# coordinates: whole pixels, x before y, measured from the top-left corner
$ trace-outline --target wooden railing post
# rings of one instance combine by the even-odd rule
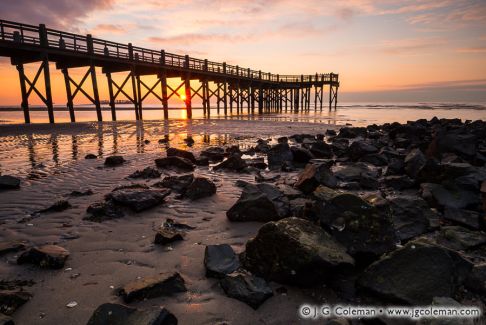
[[[93,54],[94,52],[94,48],[93,39],[91,34],[87,34],[86,39],[87,47],[87,51],[89,54]]]
[[[132,43],[128,43],[128,56],[130,60],[133,60],[133,48]]]
[[[160,62],[158,62],[162,65],[165,65],[165,50],[161,50],[160,53]]]
[[[47,30],[45,24],[40,24],[39,27],[39,41],[41,46],[44,47],[48,47],[48,43]]]

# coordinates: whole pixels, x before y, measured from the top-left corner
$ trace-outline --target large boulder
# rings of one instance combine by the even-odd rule
[[[367,131],[368,130],[364,127],[344,127],[339,130],[339,132],[337,136],[341,138],[355,138],[359,136],[364,137],[366,137]]]
[[[177,318],[169,311],[163,307],[152,307],[148,309],[140,310],[122,305],[118,304],[106,303],[99,306],[93,313],[88,321],[87,325],[133,325],[137,324],[144,325],[177,325],[178,323]]]
[[[306,194],[313,192],[319,185],[324,185],[331,188],[335,188],[337,185],[337,180],[327,165],[323,163],[317,164],[310,163],[306,165],[305,169],[300,173],[297,181],[294,186]]]
[[[124,217],[124,213],[122,209],[111,200],[106,200],[108,201],[96,202],[87,207],[87,211],[89,215],[84,219],[96,222],[102,222],[108,220]]]
[[[251,184],[246,184],[243,189],[241,196],[233,206],[228,210],[226,214],[229,220],[234,221],[260,221],[265,222],[282,219],[288,216],[290,210],[288,198],[276,187],[272,185],[264,183],[255,185]]]
[[[285,283],[299,283],[316,285],[316,281],[321,282],[334,272],[338,272],[339,268],[344,268],[354,266],[354,259],[347,254],[345,247],[336,242],[327,232],[315,226],[312,222],[292,217],[275,222],[270,222],[261,227],[256,237],[247,242],[244,257],[244,264],[247,269],[254,273],[267,279]]]
[[[104,165],[109,167],[113,167],[121,165],[127,161],[121,156],[113,155],[115,156],[112,156],[106,157],[104,164]]]
[[[264,279],[242,272],[237,273],[233,273],[226,276],[220,280],[220,285],[228,296],[241,301],[256,309],[266,300],[274,295],[272,290]]]
[[[20,183],[21,183],[20,179],[9,175],[1,175],[0,178],[0,190],[16,189],[20,188]]]
[[[429,305],[434,297],[453,297],[471,268],[471,264],[456,253],[440,247],[425,244],[409,243],[404,247],[393,252],[368,267],[358,280],[357,284],[359,288],[366,292],[377,296],[387,302],[414,305]]]
[[[477,136],[469,133],[465,131],[465,129],[460,128],[455,130],[444,130],[446,129],[439,130],[435,136],[431,146],[436,146],[437,154],[442,154],[448,152],[456,153],[460,156],[468,158],[472,157],[476,154],[477,150]]]
[[[33,247],[19,256],[17,260],[17,264],[23,264],[28,263],[37,265],[43,268],[59,269],[64,267],[65,262],[69,256],[69,252],[65,248],[55,245],[45,245],[38,247]]]
[[[195,168],[194,164],[189,160],[188,159],[176,156],[169,156],[167,157],[155,159],[155,163],[157,167],[162,168],[169,168],[173,167],[186,171],[193,171]]]
[[[173,156],[184,158],[190,161],[195,164],[197,160],[192,152],[184,150],[171,147],[172,148],[168,148],[166,152],[168,157]]]
[[[237,270],[240,266],[238,257],[235,253],[230,245],[226,244],[220,244],[218,245],[207,245],[205,249],[204,263],[207,277],[213,277],[220,278]]]
[[[170,190],[164,189],[160,190],[140,189],[127,189],[125,190],[117,190],[108,194],[106,197],[107,200],[111,200],[119,205],[128,207],[134,211],[138,212],[152,208],[159,205],[163,203],[165,198],[170,194]]]
[[[455,186],[445,186],[440,184],[426,183],[421,184],[422,196],[428,203],[441,209],[447,208],[466,209],[477,209],[481,202],[479,192],[468,190]]]
[[[164,273],[152,277],[148,277],[131,282],[125,285],[120,289],[119,293],[123,298],[126,303],[138,300],[143,300],[163,296],[173,295],[173,294],[187,291],[184,280],[179,273],[176,272],[172,273]]]
[[[202,151],[201,152],[201,156],[205,156],[209,158],[208,159],[214,162],[224,160],[225,155],[224,157],[225,152],[224,148],[220,147],[209,147]]]
[[[293,155],[288,144],[286,143],[280,143],[271,147],[271,148],[267,153],[268,163],[270,167],[279,167],[286,163],[291,163],[293,160]]]
[[[384,209],[379,209],[355,195],[348,193],[343,193],[335,196],[326,204],[319,211],[320,222],[321,226],[328,230],[340,243],[346,247],[348,252],[356,258],[366,261],[373,260],[383,254],[395,249],[397,239],[393,224],[388,212]]]
[[[308,149],[295,146],[290,147],[290,148],[293,155],[293,159],[295,163],[305,164],[309,162],[310,160],[315,158],[314,156]]]

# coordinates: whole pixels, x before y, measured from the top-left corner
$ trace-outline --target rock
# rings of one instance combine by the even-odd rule
[[[267,153],[268,163],[270,167],[274,166],[278,166],[279,167],[283,164],[287,162],[292,162],[293,160],[293,155],[288,144],[286,143],[280,143],[271,147],[270,149]]]
[[[266,300],[274,295],[272,290],[264,279],[245,273],[231,273],[220,280],[220,284],[227,296],[241,301],[256,309]]]
[[[413,187],[414,183],[412,179],[405,175],[403,175],[397,176],[393,175],[391,176],[387,176],[384,178],[384,182],[386,186],[394,189],[399,191]]]
[[[378,152],[378,148],[371,144],[365,141],[357,140],[359,141],[355,141],[348,147],[347,152],[348,156],[354,161],[355,161],[366,155],[371,154]]]
[[[166,196],[170,195],[170,190],[163,189],[161,190],[139,189],[134,189],[132,190],[118,190],[110,193],[105,197],[108,199],[119,205],[128,207],[134,211],[138,212],[152,208],[163,203]]]
[[[87,189],[85,190],[75,190],[70,193],[69,196],[76,197],[89,196],[94,194],[94,193],[91,189]]]
[[[377,153],[372,153],[374,154],[369,154],[365,155],[358,159],[359,161],[371,164],[377,166],[386,166],[388,163],[388,159],[385,155]]]
[[[196,160],[195,164],[198,166],[209,166],[209,158],[205,156],[199,156]]]
[[[144,144],[147,144],[145,145],[150,144],[150,140],[146,139],[145,141],[144,139]]]
[[[110,167],[118,166],[123,164],[123,163],[127,161],[121,156],[110,156],[105,159],[104,165]]]
[[[425,201],[419,197],[408,195],[401,195],[399,196],[394,196],[389,198],[390,207],[393,223],[398,237],[401,241],[405,241],[422,234],[430,230],[431,226],[430,220],[438,217],[431,210]]]
[[[289,201],[290,206],[291,216],[294,217],[305,219],[313,219],[312,217],[312,213],[313,201],[309,199],[303,198],[295,198],[295,199]]]
[[[147,167],[141,171],[139,170],[136,171],[130,175],[129,174],[129,178],[139,178],[148,179],[159,178],[161,175],[161,173],[155,168],[148,166],[150,167]]]
[[[18,178],[8,175],[1,175],[0,178],[0,190],[19,189],[20,187],[21,180]]]
[[[483,264],[478,264],[474,266],[465,281],[465,286],[470,290],[486,296],[486,263],[481,263]]]
[[[97,159],[97,155],[93,154],[89,153],[91,154],[87,154],[85,157],[85,159]]]
[[[267,143],[269,142],[262,139],[258,139],[257,141],[257,145],[255,147],[255,151],[258,152],[266,153],[270,150],[271,146]]]
[[[19,290],[0,290],[0,313],[7,315],[11,315],[21,306],[31,299],[32,295],[28,292],[23,291]]]
[[[161,144],[165,144],[169,143],[169,138],[167,135],[165,138],[161,139],[158,140],[158,143]]]
[[[90,205],[87,209],[87,212],[91,215],[84,219],[91,221],[98,222],[102,222],[106,220],[115,219],[120,218],[125,216],[123,212],[113,201],[110,200],[102,202],[97,202]]]
[[[264,162],[264,158],[262,157],[256,157],[258,158],[246,159],[245,160],[248,166],[253,167],[260,169],[265,169],[268,167],[266,163]]]
[[[153,184],[154,187],[158,187],[169,188],[174,191],[181,194],[184,193],[189,186],[193,181],[194,177],[193,174],[186,174],[188,175],[174,176],[169,176],[165,177],[162,181]]]
[[[196,200],[202,198],[211,196],[216,193],[216,186],[213,182],[206,178],[202,177],[196,177],[190,185],[186,189],[183,196],[192,200]]]
[[[196,163],[196,159],[193,153],[188,151],[171,147],[169,148],[168,148],[166,152],[168,157],[174,156],[184,158],[190,161],[195,164]]]
[[[178,323],[177,318],[169,311],[163,307],[153,307],[144,310],[140,310],[117,304],[106,303],[99,306],[93,313],[88,321],[87,325],[133,325],[137,324],[144,325],[177,325]]]
[[[61,212],[68,209],[72,207],[70,203],[66,200],[60,199],[62,200],[60,200],[56,202],[52,205],[47,208],[40,210],[39,212],[43,213],[54,212]]]
[[[429,199],[429,204],[436,205],[441,208],[446,208],[469,209],[467,208],[475,209],[481,204],[479,193],[472,191],[464,190],[455,186],[447,187],[439,184],[427,183],[421,184],[422,194],[425,200]]]
[[[286,184],[277,184],[277,189],[285,196],[290,199],[294,199],[303,196],[303,193],[293,187]]]
[[[480,229],[480,225],[479,221],[481,217],[480,213],[473,211],[461,209],[446,207],[444,210],[444,219],[448,220],[463,226],[473,229],[478,230]]]
[[[307,164],[303,172],[299,174],[298,179],[294,186],[306,194],[313,192],[319,185],[323,185],[334,189],[337,185],[337,180],[327,165],[323,164]]]
[[[38,247],[34,247],[23,253],[18,257],[17,262],[18,264],[22,264],[29,263],[37,265],[43,268],[59,269],[64,267],[65,262],[69,256],[69,252],[65,248],[55,245],[45,245]]]
[[[475,155],[477,151],[477,138],[474,134],[470,134],[466,133],[463,129],[457,129],[455,130],[440,130],[434,138],[438,153],[441,154],[446,152],[450,152],[455,153],[463,157],[471,157]]]
[[[179,273],[176,272],[172,273],[163,273],[151,277],[147,277],[127,284],[120,289],[119,293],[126,303],[163,296],[169,296],[178,293],[187,291],[184,280]]]
[[[289,205],[288,198],[284,196],[282,192],[279,191],[277,187],[264,183],[255,185],[249,184],[244,187],[241,195],[237,202],[228,210],[226,214],[229,220],[234,221],[258,221],[265,222],[285,218],[289,213]]]
[[[331,145],[333,152],[338,156],[343,154],[347,149],[349,145],[349,140],[344,138],[334,138]]]
[[[332,146],[324,142],[315,142],[310,146],[309,151],[317,158],[332,158],[333,154],[333,150]]]
[[[435,319],[433,318],[428,318],[422,319],[416,324],[420,325],[475,325],[475,321],[474,318],[444,318],[439,317]],[[432,301],[431,306],[436,306],[441,308],[445,307],[457,309],[466,307],[453,299],[448,297],[434,297]]]
[[[0,314],[0,325],[15,325],[15,324],[12,318],[5,315]]]
[[[289,139],[286,137],[279,137],[278,139],[277,137],[277,142],[280,143],[288,143]]]
[[[302,163],[307,164],[310,160],[315,158],[313,154],[308,150],[307,149],[294,146],[290,147],[293,157],[294,162],[298,163]]]
[[[325,134],[327,136],[336,136],[337,134],[335,130],[331,129],[326,129]]]
[[[464,250],[474,248],[486,244],[486,234],[480,232],[469,230],[465,228],[458,226],[446,226],[441,228],[438,238],[436,239],[438,244],[453,250]]]
[[[171,227],[161,227],[161,228],[157,230],[154,241],[154,244],[165,245],[176,241],[180,241],[184,240],[183,233]]]
[[[228,158],[217,165],[216,164],[213,168],[214,171],[221,170],[229,170],[238,172],[244,170],[247,166],[247,165],[246,161],[239,156],[238,155],[234,155],[229,157]]]
[[[326,203],[330,202],[333,198],[340,194],[344,193],[343,191],[332,189],[331,188],[321,185],[316,188],[312,194],[312,196],[318,200],[323,202]]]
[[[244,254],[244,266],[253,273],[266,279],[284,283],[299,283],[316,285],[316,281],[320,282],[333,272],[338,272],[339,268],[353,266],[354,262],[353,258],[346,253],[346,249],[338,243],[327,233],[309,221],[292,217],[275,222],[269,222],[260,228],[255,238],[249,240],[246,244],[246,250]]]
[[[23,250],[27,247],[26,246],[24,243],[16,241],[8,241],[6,242],[0,242],[0,256],[2,256],[9,253],[16,252]]]
[[[366,128],[362,127],[344,127],[339,130],[339,132],[338,137],[345,138],[355,138],[359,136],[365,137],[367,132]]]
[[[394,249],[397,239],[391,218],[381,209],[379,210],[374,206],[365,201],[359,197],[345,192],[334,197],[319,210],[320,225],[329,230],[336,240],[345,246],[350,255],[361,260],[367,261],[372,260],[381,255]]]
[[[258,170],[255,176],[255,181],[259,183],[264,182],[274,182],[280,179],[281,175],[277,174],[277,175],[270,176],[262,175],[263,174],[259,171]]]
[[[169,168],[173,167],[186,171],[193,171],[195,168],[194,164],[189,160],[187,159],[176,156],[170,156],[168,157],[155,159],[155,163],[157,167],[162,168]]]
[[[126,184],[120,185],[115,187],[112,191],[113,192],[120,190],[124,190],[139,189],[147,189],[151,188],[146,184],[140,183],[129,183],[131,184]]]
[[[206,271],[206,276],[220,278],[237,270],[240,266],[239,260],[237,256],[230,245],[226,244],[221,244],[219,245],[207,245],[205,249],[204,264]]]
[[[396,158],[391,158],[389,161],[388,166],[387,166],[384,174],[387,175],[401,175],[403,172],[404,174],[404,162],[402,159]]]
[[[351,163],[342,165],[333,166],[332,170],[336,178],[345,182],[360,181],[364,175],[365,176],[375,179],[379,178],[379,174],[376,169],[372,168],[364,163],[359,162],[355,163]]]
[[[201,156],[205,156],[209,158],[211,161],[215,162],[224,160],[224,149],[220,147],[210,147],[202,151],[201,152]]]
[[[183,140],[187,145],[187,146],[191,147],[195,142],[193,138],[191,137],[193,136],[189,136]]]
[[[163,225],[164,228],[168,228],[176,230],[183,231],[192,230],[197,228],[186,224],[177,222],[174,220],[170,218],[167,218]]]
[[[426,164],[426,158],[420,149],[413,149],[405,158],[404,162],[405,166],[405,170],[408,176],[412,178],[416,178],[419,174]]]
[[[464,280],[464,275],[469,272],[471,265],[459,255],[444,248],[418,243],[411,243],[393,252],[372,264],[366,269],[358,280],[357,284],[360,289],[378,296],[387,302],[402,303],[413,305],[429,305],[434,297],[453,297],[458,287]]]

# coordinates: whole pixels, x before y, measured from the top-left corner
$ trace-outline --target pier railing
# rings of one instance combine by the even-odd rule
[[[31,45],[84,54],[101,56],[133,62],[155,64],[172,68],[178,68],[192,70],[198,72],[208,72],[225,75],[230,77],[254,79],[271,82],[293,83],[300,82],[338,82],[338,75],[333,73],[327,74],[303,75],[281,75],[263,72],[224,63],[215,62],[203,59],[194,58],[187,55],[181,55],[134,46],[130,43],[124,44],[92,37],[91,35],[81,35],[48,28],[43,25],[38,26],[3,20],[0,20],[0,40],[5,41],[11,41],[27,45]]]

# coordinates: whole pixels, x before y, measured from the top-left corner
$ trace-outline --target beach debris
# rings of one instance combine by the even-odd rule
[[[227,275],[220,280],[220,284],[227,296],[241,301],[256,309],[265,301],[273,295],[273,292],[266,281],[262,278],[243,272],[236,272]]]
[[[130,178],[134,178],[151,179],[158,178],[162,175],[161,174],[156,168],[152,167],[148,166],[150,167],[147,167],[142,170],[138,170],[128,176]]]
[[[357,283],[359,288],[387,301],[391,300],[411,305],[429,305],[434,297],[454,297],[458,289],[471,269],[472,265],[457,253],[441,247],[418,243],[410,243],[401,248],[395,250],[369,266],[360,277]]]
[[[204,264],[206,271],[206,276],[211,277],[220,278],[235,271],[240,267],[240,263],[238,257],[235,253],[231,246],[227,244],[219,244],[217,245],[207,245],[205,249]]]
[[[77,306],[79,304],[75,301],[71,301],[65,305],[67,306],[65,307],[72,308],[73,308]]]
[[[291,217],[275,222],[270,222],[261,227],[255,237],[247,242],[243,260],[244,267],[253,273],[268,280],[274,280],[282,283],[311,284],[315,285],[316,281],[322,281],[331,272],[337,272],[339,268],[354,266],[354,259],[346,253],[346,248],[337,242],[325,231],[309,221],[298,218]]]
[[[176,228],[162,226],[164,227],[159,228],[156,233],[155,235],[154,244],[163,245],[165,245],[176,241],[180,241],[184,239],[184,233],[175,229]]]
[[[176,317],[168,310],[164,307],[153,307],[145,309],[138,309],[129,307],[119,304],[106,303],[99,306],[93,313],[88,321],[87,325],[104,325],[108,324],[127,325],[137,324],[152,325],[177,325],[178,322]]]
[[[32,294],[26,291],[19,289],[5,290],[1,289],[0,292],[0,313],[11,316],[17,309],[28,301],[32,298]]]
[[[97,155],[90,153],[88,153],[85,157],[85,159],[97,159]]]
[[[194,164],[189,160],[188,159],[176,156],[170,156],[168,157],[167,157],[155,159],[155,163],[158,168],[169,168],[174,167],[181,170],[188,171],[193,171],[195,168]]]
[[[264,222],[281,219],[287,217],[290,211],[289,202],[288,198],[275,186],[265,183],[255,184],[257,185],[249,184],[244,186],[240,197],[232,207],[228,210],[226,214],[229,220],[234,221],[260,221]]]
[[[186,292],[187,290],[184,280],[180,274],[176,272],[172,273],[162,273],[151,277],[147,277],[128,283],[121,288],[119,292],[120,295],[126,303],[163,296],[167,296],[182,292]]]
[[[166,189],[157,190],[143,189],[127,189],[125,190],[118,190],[107,194],[106,199],[111,200],[117,205],[129,207],[131,209],[136,212],[140,212],[154,207],[159,205],[163,203],[165,198],[170,194],[170,190]]]
[[[13,176],[7,175],[1,175],[0,178],[0,190],[6,190],[15,189],[19,189],[20,187],[21,180],[18,178]]]
[[[125,216],[121,208],[116,205],[113,200],[108,200],[101,202],[96,202],[90,205],[87,209],[87,213],[91,214],[83,219],[96,222],[102,222],[107,220],[121,218]]]
[[[37,247],[33,247],[28,250],[20,255],[17,260],[17,264],[22,264],[29,263],[37,265],[43,268],[60,269],[64,267],[65,262],[69,256],[69,251],[62,247],[57,245],[44,245]]]
[[[189,160],[193,163],[195,164],[197,160],[192,152],[184,150],[171,147],[166,150],[167,157],[169,157],[174,156],[183,158]]]
[[[248,166],[245,160],[240,157],[242,156],[236,155],[232,155],[227,158],[227,159],[216,165],[213,168],[214,171],[223,170],[227,170],[232,171],[239,172],[243,170]]]
[[[183,196],[191,200],[195,200],[211,196],[216,193],[216,185],[210,180],[204,177],[195,177],[192,182],[185,190]]]
[[[116,155],[112,156],[106,157],[104,164],[105,166],[112,167],[121,165],[126,162],[126,161],[123,156],[119,156]]]

